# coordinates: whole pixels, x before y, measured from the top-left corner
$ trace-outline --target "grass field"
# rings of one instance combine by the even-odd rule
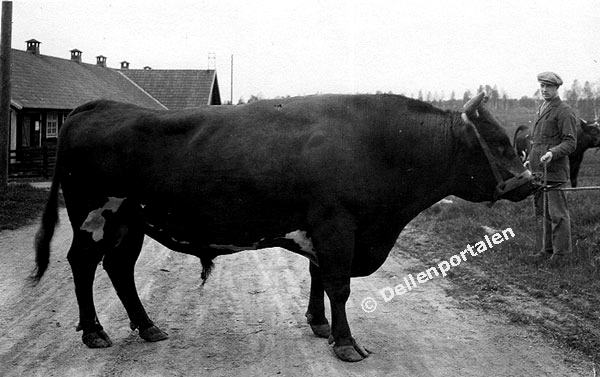
[[[596,362],[600,361],[600,191],[567,192],[572,223],[574,254],[568,264],[552,267],[535,262],[528,256],[536,250],[536,238],[541,236],[537,230],[531,197],[519,203],[498,202],[492,208],[454,198],[452,205],[437,205],[423,212],[412,223],[432,235],[442,246],[424,255],[413,255],[429,265],[458,253],[468,245],[481,240],[486,233],[483,226],[501,230],[511,227],[516,235],[514,239],[498,245],[493,249],[451,271],[450,277],[459,288],[450,293],[465,304],[502,312],[513,322],[532,326],[541,330],[560,346],[564,346],[584,352]],[[600,186],[600,153],[595,150],[587,150],[579,177],[579,186]],[[526,124],[529,118],[519,118],[524,114],[501,114],[496,116],[506,125],[511,139],[514,128],[520,124]]]

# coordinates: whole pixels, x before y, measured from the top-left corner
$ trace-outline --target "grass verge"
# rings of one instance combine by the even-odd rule
[[[599,229],[600,208],[597,204],[600,199],[600,191],[583,193],[571,193],[568,197],[572,220],[574,254],[568,263],[553,267],[532,260],[530,256],[536,249],[536,221],[534,217],[532,200],[528,199],[518,203],[499,202],[492,208],[454,198],[452,204],[432,206],[410,223],[435,241],[434,246],[424,252],[406,250],[411,255],[418,258],[428,266],[434,266],[465,249],[467,244],[474,245],[493,229],[500,230],[511,228],[516,236],[451,269],[448,276],[455,284],[449,293],[463,305],[504,313],[512,323],[535,327],[557,345],[580,351],[587,355],[596,363],[600,363],[600,271]]]
[[[5,230],[13,230],[30,223],[40,216],[48,198],[48,191],[44,189],[35,188],[26,183],[18,183],[16,184],[9,184],[6,191],[1,193],[0,204],[0,231]]]

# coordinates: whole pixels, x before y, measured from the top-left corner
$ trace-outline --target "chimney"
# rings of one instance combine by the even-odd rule
[[[82,51],[81,51],[77,49],[72,49],[74,50],[70,50],[71,54],[71,61],[79,63],[83,62],[82,61],[81,54],[82,56]]]
[[[35,55],[39,55],[40,54],[40,50],[39,46],[41,42],[38,41],[34,39],[29,39],[31,40],[26,41],[27,46],[27,50],[26,51],[31,53]]]
[[[100,55],[96,57],[97,59],[97,66],[104,67],[106,67],[106,57],[102,55]]]
[[[121,69],[129,69],[129,65],[130,63],[126,61],[122,61],[120,64],[121,64]]]

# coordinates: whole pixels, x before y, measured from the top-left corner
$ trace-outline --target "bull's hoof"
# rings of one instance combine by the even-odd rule
[[[150,342],[155,342],[167,339],[168,338],[168,334],[157,327],[158,326],[153,325],[152,326],[144,330],[140,330],[139,332],[139,336],[143,339]]]
[[[328,338],[331,334],[331,328],[326,318],[322,323],[313,323],[316,322],[312,314],[306,313],[307,323],[310,325],[313,332],[316,336],[324,338]]]
[[[327,322],[326,324],[314,325],[310,325],[313,332],[316,336],[323,338],[328,338],[331,334],[331,328],[330,326]]]
[[[353,345],[334,346],[333,348],[335,353],[338,358],[344,361],[351,362],[355,362],[360,361],[369,356],[370,352],[366,349],[361,346],[352,338]]]
[[[90,348],[106,348],[112,346],[112,342],[110,338],[104,330],[100,330],[95,332],[90,333],[82,335],[82,340],[85,345]]]

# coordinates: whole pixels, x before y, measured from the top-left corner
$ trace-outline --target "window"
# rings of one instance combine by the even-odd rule
[[[58,114],[56,113],[48,113],[47,115],[46,130],[46,137],[48,138],[52,138],[57,137],[58,129]]]

